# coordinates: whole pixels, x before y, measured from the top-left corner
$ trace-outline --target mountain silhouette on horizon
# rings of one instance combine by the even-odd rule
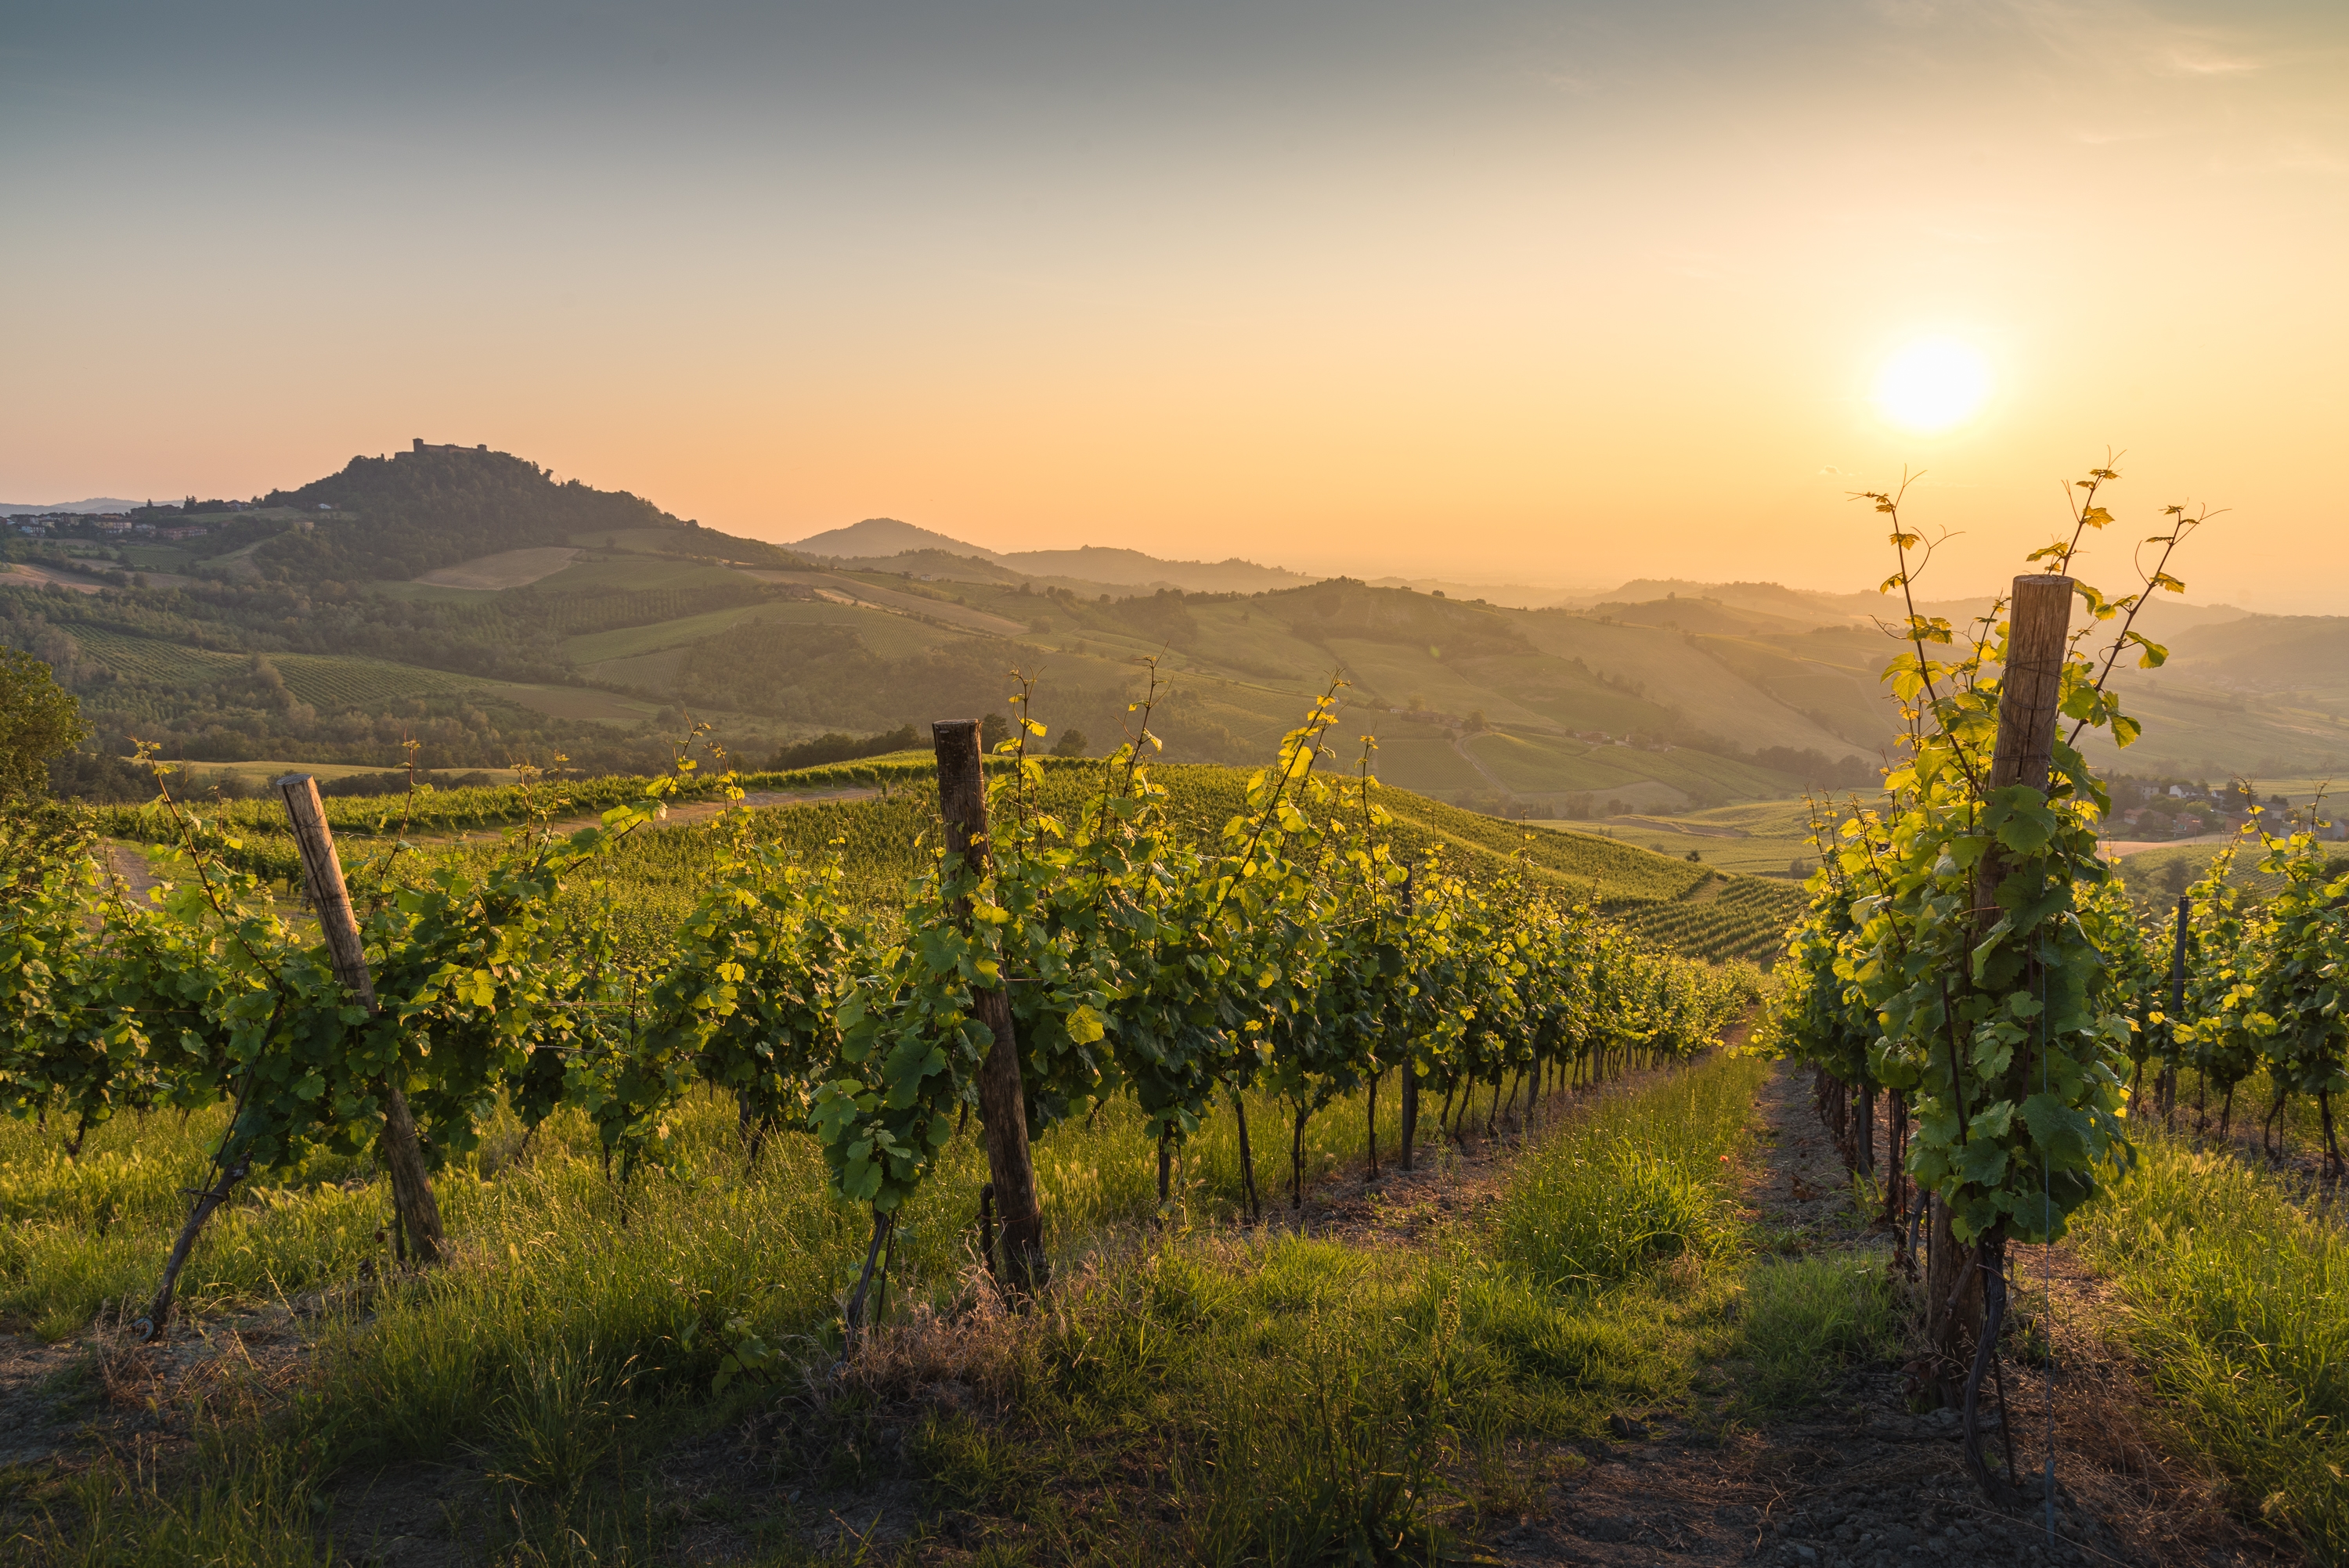
[[[1069,549],[998,552],[891,518],[871,518],[782,546],[800,554],[885,568],[893,558],[930,552],[980,561],[1032,577],[1060,579],[1118,587],[1177,588],[1191,592],[1261,592],[1322,581],[1321,576],[1233,558],[1220,562],[1171,561],[1122,547],[1088,545]],[[926,572],[936,563],[921,562]]]

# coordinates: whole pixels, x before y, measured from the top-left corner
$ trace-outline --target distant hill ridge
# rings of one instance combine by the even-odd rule
[[[1902,614],[1898,597],[1869,592],[1841,593],[1788,588],[1775,583],[1708,583],[1674,579],[1635,579],[1586,607],[1600,613],[1634,606],[1652,611],[1671,600],[1710,601],[1729,608],[1817,624],[1867,624]],[[2155,596],[2144,613],[2140,627],[2156,636],[2251,618],[2255,613],[2228,604],[2196,605],[2166,593]],[[1920,614],[1940,616],[1958,625],[1983,614],[1992,601],[1986,596],[1919,602]]]
[[[1131,549],[1089,545],[1072,549],[1000,552],[891,518],[873,518],[792,542],[783,547],[801,554],[887,570],[897,556],[921,557],[900,567],[925,575],[937,572],[936,556],[983,562],[1033,578],[1066,580],[1111,587],[1170,588],[1206,593],[1254,593],[1303,585],[1320,580],[1314,575],[1232,558],[1217,562],[1164,560]]]
[[[93,767],[149,738],[186,758],[288,757],[395,765],[404,734],[429,735],[433,766],[498,766],[552,748],[632,769],[665,765],[688,717],[721,724],[727,746],[758,752],[820,732],[890,733],[943,714],[998,711],[1009,667],[1040,673],[1039,721],[1113,746],[1151,674],[1166,680],[1152,730],[1188,760],[1260,758],[1332,678],[1379,743],[1374,765],[1390,782],[1515,811],[1607,814],[1868,784],[1898,727],[1878,676],[1899,646],[1878,628],[1904,608],[1897,595],[1811,591],[1774,583],[1636,579],[1605,593],[1421,579],[1384,585],[1241,561],[1171,561],[1120,546],[1001,552],[893,519],[874,518],[783,547],[703,528],[636,495],[558,480],[535,462],[478,446],[420,444],[287,490],[180,542],[130,542],[121,581],[81,595],[0,582],[0,638],[53,663],[101,728]],[[2172,649],[2164,668],[2116,670],[2113,683],[2147,728],[2122,766],[2143,776],[2349,777],[2349,617],[2271,617],[2162,597],[2142,628]],[[0,558],[65,565],[59,546],[6,533]],[[1919,606],[1962,624],[1991,603],[1984,595]]]
[[[930,551],[991,561],[999,559],[995,552],[891,518],[871,518],[845,527],[830,530],[784,546],[800,553],[827,558],[883,558],[913,552]]]
[[[143,503],[121,498],[90,498],[82,500],[49,503],[0,503],[0,515],[10,516],[62,512],[91,515],[125,512]]]

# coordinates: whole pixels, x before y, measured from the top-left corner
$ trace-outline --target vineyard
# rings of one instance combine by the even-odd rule
[[[2240,1499],[2323,1562],[2349,1561],[2349,1504],[2338,1443],[2349,1400],[2332,1357],[2349,1333],[2337,1294],[2344,1246],[2329,1205],[2298,1208],[2288,1188],[2194,1146],[2227,1142],[2240,1084],[2261,1076],[2261,1155],[2276,1157],[2276,1122],[2295,1097],[2313,1101],[2325,1191],[2344,1175],[2333,1100],[2349,1084],[2349,1025],[2339,984],[2349,952],[2349,876],[2318,847],[2315,821],[2252,825],[2168,912],[2133,903],[2096,841],[2111,801],[2075,745],[2094,727],[2127,747],[2139,728],[2112,695],[2107,677],[2124,653],[2158,666],[2167,653],[2133,628],[2147,595],[2181,587],[2166,565],[2200,521],[2174,506],[2149,546],[2143,592],[2112,601],[2064,574],[2086,533],[2112,521],[2096,498],[2115,474],[2101,469],[2081,482],[2075,529],[2043,552],[2058,574],[2017,577],[2013,602],[1966,631],[1911,612],[1906,652],[1887,671],[1905,702],[1909,752],[1878,805],[1815,825],[1820,858],[1758,1037],[1816,1071],[1816,1105],[1851,1171],[1872,1185],[1901,1271],[1922,1284],[1916,1378],[1962,1414],[1964,1462],[1983,1495],[2010,1508],[2051,1494],[2021,1460],[2003,1378],[2026,1246],[2051,1248],[2073,1233],[2119,1284],[2154,1393],[2175,1402],[2197,1446],[2230,1475]],[[1900,523],[1898,494],[1878,494],[1901,568],[1887,586],[1907,592],[1925,542]],[[2231,862],[2256,856],[2267,883],[2256,898]],[[2052,1394],[2043,1466],[2055,1466]],[[2085,632],[2068,624],[2075,598],[2089,609]]]
[[[766,596],[762,591],[736,578],[688,587],[644,587],[640,573],[626,571],[574,584],[565,572],[562,586],[547,579],[535,586],[529,608],[542,614],[549,630],[563,636],[585,636],[655,624],[671,624],[711,610],[714,591],[726,590],[719,598],[754,603]],[[675,571],[673,563],[663,563],[662,571]]]
[[[699,779],[689,758],[663,779],[427,794],[390,803],[408,826],[469,827],[500,808],[531,813],[504,835],[437,845],[401,837],[380,801],[324,803],[306,784],[285,790],[280,833],[248,802],[198,816],[173,799],[106,819],[109,830],[147,830],[159,885],[145,902],[125,896],[70,817],[11,822],[1,1090],[20,1129],[7,1171],[6,1302],[60,1330],[111,1302],[148,1343],[268,1289],[321,1288],[373,1267],[388,1227],[396,1261],[472,1281],[466,1247],[566,1210],[671,1212],[735,1160],[778,1202],[688,1241],[695,1255],[659,1265],[695,1284],[585,1332],[668,1344],[661,1369],[636,1368],[638,1395],[771,1377],[783,1330],[854,1348],[975,1253],[1007,1303],[1040,1295],[1081,1237],[1115,1216],[1254,1220],[1291,1210],[1347,1156],[1402,1163],[1626,1074],[1691,1058],[1754,996],[1754,975],[1651,954],[1570,895],[1590,880],[1558,845],[1445,844],[1390,811],[1364,761],[1348,772],[1323,743],[1335,708],[1325,700],[1265,770],[1173,769],[1183,788],[1163,784],[1135,745],[1103,761],[1048,767],[1024,753],[1031,725],[983,766],[973,725],[941,726],[936,759],[812,771],[889,784],[887,798],[728,811],[714,821],[660,827],[680,803],[738,801],[755,777]],[[1516,1245],[1553,1278],[1627,1279],[1695,1218],[1598,1224],[1535,1205]],[[419,1408],[419,1390],[359,1372],[343,1393],[388,1413],[344,1459],[420,1451],[451,1419]],[[500,1342],[476,1282],[407,1323],[451,1343]],[[124,1223],[100,1260],[86,1253],[87,1204],[96,1193]],[[537,1377],[525,1358],[450,1370],[504,1389]],[[169,1248],[126,1250],[129,1238],[160,1233],[189,1194]],[[976,1241],[968,1225],[974,1163],[985,1169]],[[294,888],[319,921],[315,932],[285,913]],[[389,1172],[388,1226],[366,1175]],[[773,1247],[805,1259],[776,1284]],[[524,1177],[498,1176],[544,1135]],[[619,794],[588,826],[557,824]]]
[[[2304,822],[2260,819],[2171,904],[2133,901],[2096,847],[2107,801],[2075,745],[2086,727],[2131,728],[2105,679],[2136,635],[2135,608],[2050,573],[1966,634],[1920,614],[1888,676],[1907,704],[1909,753],[1875,804],[1820,810],[1816,871],[1800,889],[1564,830],[1532,831],[1378,784],[1375,740],[1338,746],[1333,690],[1258,770],[1155,763],[1147,692],[1126,745],[1099,759],[1038,758],[1032,719],[983,757],[975,721],[936,725],[933,749],[785,772],[746,772],[688,744],[667,773],[327,799],[297,778],[264,800],[153,804],[16,812],[0,828],[1,1316],[48,1341],[100,1336],[109,1376],[205,1413],[213,1395],[159,1370],[282,1306],[308,1359],[286,1401],[200,1418],[238,1464],[173,1503],[143,1474],[92,1468],[62,1513],[6,1513],[35,1561],[300,1560],[368,1467],[461,1460],[481,1472],[460,1532],[491,1562],[677,1561],[702,1518],[659,1514],[685,1455],[749,1444],[768,1470],[714,1489],[769,1495],[788,1560],[864,1561],[877,1537],[833,1506],[917,1473],[932,1512],[890,1526],[905,1561],[1454,1561],[1532,1513],[1527,1444],[1577,1443],[1546,1475],[1674,1421],[1680,1446],[1829,1400],[1855,1444],[1943,1413],[1969,1501],[2029,1531],[1969,1534],[1917,1496],[1754,1518],[1736,1547],[1798,1564],[1937,1531],[1944,1553],[2085,1563],[2115,1503],[2064,1399],[2114,1397],[2067,1377],[2059,1247],[2100,1273],[2173,1442],[2224,1480],[2227,1531],[2349,1563],[2349,1486],[2341,1481],[2349,1256],[2328,1198],[2344,1170],[2335,1103],[2349,1083],[2349,876]],[[1803,1064],[1826,1181],[1791,1138],[1775,1057]],[[2068,623],[2076,599],[2110,639],[2095,658]],[[152,890],[121,881],[119,845],[142,845]],[[2128,1540],[2184,1539],[2167,1514]]]
[[[1567,902],[1591,903],[1606,918],[1664,952],[1712,963],[1767,964],[1803,903],[1793,887],[1759,878],[1731,877],[1588,835],[1536,833],[1398,789],[1380,791],[1391,842],[1401,856],[1434,855],[1444,871],[1481,883],[1516,873]],[[817,855],[836,839],[844,842],[843,872],[858,905],[878,909],[893,903],[922,862],[916,842],[935,822],[936,762],[912,753],[856,762],[735,776],[735,787],[759,799],[829,791],[869,791],[882,799],[736,808],[751,813],[753,835],[802,855]],[[445,837],[522,825],[536,817],[579,820],[642,797],[642,779],[613,778],[418,792],[412,796],[326,799],[326,820],[338,836],[362,840]],[[610,853],[605,874],[627,889],[633,924],[653,908],[673,922],[725,859],[727,841],[704,823],[666,828],[650,822]],[[1151,769],[1170,821],[1185,834],[1209,837],[1246,807],[1246,769],[1177,764]],[[222,857],[291,892],[298,881],[298,862],[274,800],[208,802],[204,816],[239,841]],[[1043,810],[1073,811],[1098,780],[1101,763],[1031,758]],[[135,846],[155,842],[172,831],[169,810],[151,805],[96,808],[91,820],[100,835]]]
[[[14,955],[5,1080],[12,1112],[72,1127],[74,1144],[120,1113],[233,1104],[212,1204],[247,1176],[359,1148],[386,1111],[438,1160],[475,1150],[492,1106],[512,1104],[532,1127],[561,1109],[585,1116],[620,1172],[665,1163],[677,1108],[698,1083],[732,1094],[746,1129],[814,1128],[840,1196],[871,1204],[874,1254],[982,1092],[981,1063],[1013,1058],[1020,1121],[1039,1130],[1130,1094],[1150,1120],[1165,1165],[1226,1100],[1269,1088],[1291,1109],[1289,1198],[1301,1200],[1312,1114],[1399,1068],[1407,1123],[1423,1086],[1464,1106],[1480,1082],[1509,1097],[1702,1045],[1749,985],[1640,954],[1581,905],[1557,902],[1523,854],[1474,882],[1433,844],[1414,852],[1367,777],[1315,775],[1333,707],[1325,702],[1266,772],[1173,798],[1131,748],[1102,766],[1045,769],[1016,741],[993,779],[996,828],[931,833],[916,802],[736,816],[726,833],[656,833],[651,825],[689,787],[690,762],[585,827],[402,859],[398,842],[349,868],[364,918],[336,945],[343,876],[329,850],[243,836],[161,803],[181,842],[152,851],[163,883],[146,906],[109,892],[95,861],[70,849],[26,860],[5,930]],[[1009,1274],[1024,1281],[1043,1266],[1030,1176],[999,1191]],[[327,925],[327,959],[278,913],[268,876],[296,876]],[[420,797],[442,824],[471,820],[486,794],[578,810],[528,788]],[[440,1226],[419,1170],[399,1202],[408,1243],[430,1257]],[[1205,842],[1185,829],[1227,803],[1240,808]],[[145,1319],[160,1333],[173,1308],[170,1274]],[[339,986],[387,1006],[321,1007]],[[325,835],[336,815],[309,790],[304,810]],[[894,874],[906,890],[885,913],[873,897]]]
[[[1786,928],[1804,913],[1806,900],[1795,887],[1755,878],[1733,878],[1699,889],[1697,893],[1671,903],[1608,906],[1624,926],[1661,949],[1713,963],[1745,962],[1767,966],[1783,948]]]

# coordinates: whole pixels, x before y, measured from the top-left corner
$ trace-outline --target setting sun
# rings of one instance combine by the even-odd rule
[[[1978,353],[1961,344],[1946,340],[1925,340],[1907,346],[1885,365],[1878,379],[1875,395],[1877,405],[1892,422],[1911,432],[1930,433],[1950,429],[1973,416],[1986,400],[1991,386],[1988,365]]]

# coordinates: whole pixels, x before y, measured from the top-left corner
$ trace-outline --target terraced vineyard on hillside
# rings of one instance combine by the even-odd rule
[[[1664,950],[1716,963],[1744,961],[1767,968],[1784,948],[1785,931],[1800,915],[1806,903],[1803,890],[1792,884],[1748,877],[1725,877],[1692,896],[1671,903],[1609,906],[1609,911],[1628,928]]]

